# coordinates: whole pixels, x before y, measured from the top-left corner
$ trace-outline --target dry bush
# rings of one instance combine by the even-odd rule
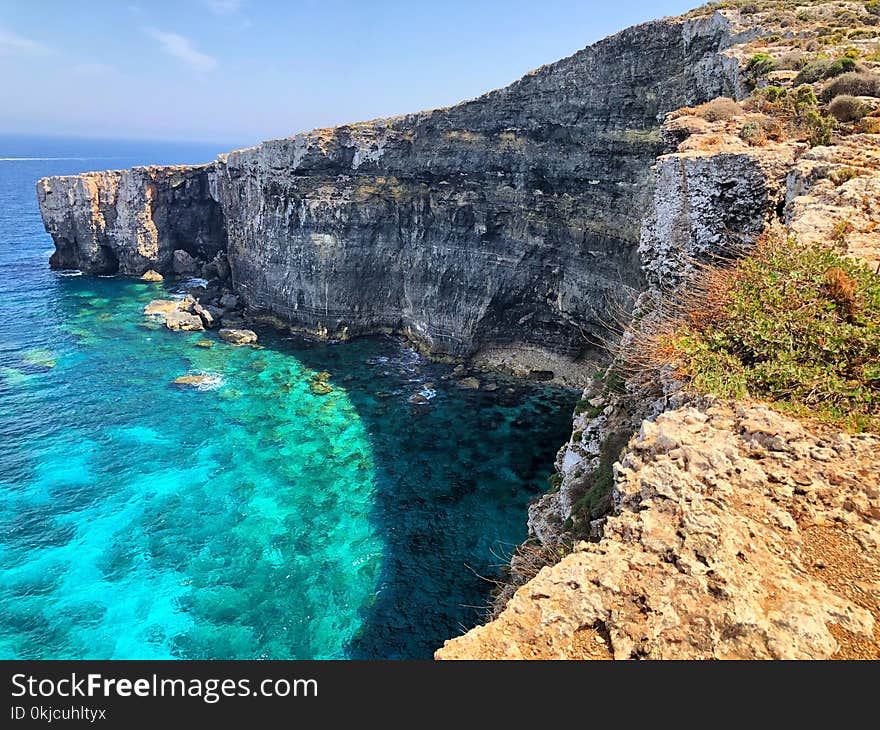
[[[880,75],[868,72],[853,72],[841,75],[829,84],[822,93],[823,100],[829,101],[841,95],[856,96],[865,96],[880,97]]]
[[[744,109],[735,101],[727,97],[718,97],[696,108],[695,114],[710,122],[713,122],[731,119],[742,114]]]
[[[785,135],[781,123],[769,116],[764,115],[749,120],[743,125],[739,136],[751,146],[759,146],[765,144],[769,140],[779,141],[783,139]]]
[[[840,267],[831,267],[825,273],[825,281],[827,289],[827,295],[850,319],[854,317],[857,308],[856,293],[856,283],[850,275]]]
[[[847,95],[836,96],[829,106],[829,112],[840,122],[852,122],[860,120],[868,114],[871,110],[869,106],[855,97]]]
[[[778,62],[778,68],[782,70],[789,70],[800,71],[809,63],[811,56],[799,50],[787,53],[781,56]]]

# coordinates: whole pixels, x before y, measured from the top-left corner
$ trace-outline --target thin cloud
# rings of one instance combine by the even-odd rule
[[[118,76],[122,74],[113,66],[108,64],[97,62],[87,62],[72,66],[70,70],[76,75],[90,77],[103,77]]]
[[[204,4],[212,11],[217,14],[224,15],[238,12],[243,4],[243,0],[204,0]]]
[[[213,57],[198,51],[187,37],[175,33],[162,31],[152,27],[148,27],[143,30],[160,44],[160,49],[165,53],[180,60],[198,73],[207,73],[217,68],[217,60]]]
[[[0,55],[26,55],[43,54],[49,52],[49,48],[41,43],[0,28]]]

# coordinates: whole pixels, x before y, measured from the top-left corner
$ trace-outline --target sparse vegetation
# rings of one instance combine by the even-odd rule
[[[628,430],[613,431],[607,435],[600,447],[599,464],[593,472],[588,475],[578,489],[580,495],[572,507],[573,531],[576,536],[584,536],[591,520],[603,516],[611,509],[611,493],[614,482],[613,465],[619,458],[631,435]]]
[[[776,68],[776,62],[772,56],[766,53],[757,53],[750,58],[746,65],[745,70],[748,77],[754,82],[761,77],[766,75]]]
[[[865,266],[847,258],[830,247],[817,244],[806,245],[781,237],[767,237],[746,257],[726,269],[712,268],[701,274],[712,281],[711,286],[697,282],[695,288],[702,296],[690,296],[677,324],[662,339],[664,358],[671,358],[696,389],[723,397],[755,397],[767,400],[782,410],[816,418],[858,430],[880,427],[880,279]]]
[[[828,175],[828,179],[836,186],[842,185],[855,178],[866,174],[865,171],[849,167],[844,167],[833,171]]]

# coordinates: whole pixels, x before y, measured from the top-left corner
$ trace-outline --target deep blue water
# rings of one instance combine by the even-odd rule
[[[149,284],[137,280],[69,275],[48,270],[51,242],[40,219],[33,184],[41,176],[136,165],[210,161],[222,148],[152,143],[0,138],[0,606],[0,658],[427,658],[444,640],[476,622],[489,594],[491,578],[513,546],[525,538],[525,506],[544,488],[556,448],[567,436],[574,393],[496,378],[494,393],[458,389],[446,366],[428,362],[395,338],[369,338],[341,345],[320,344],[260,330],[262,349],[227,346],[210,333],[172,333],[141,315],[144,302],[180,291],[180,281]],[[181,388],[170,381],[188,372],[212,376],[207,388]],[[312,374],[330,372],[333,393],[320,397],[308,389]],[[432,396],[426,405],[407,401],[418,392]]]

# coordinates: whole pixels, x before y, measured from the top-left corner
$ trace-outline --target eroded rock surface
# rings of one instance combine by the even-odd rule
[[[557,564],[544,569],[516,593],[498,619],[445,643],[436,658],[586,658],[581,637],[585,631],[603,639],[614,658],[777,658],[786,659],[829,658],[840,654],[841,647],[860,646],[876,652],[878,583],[866,582],[859,592],[847,594],[835,585],[846,564],[816,566],[817,534],[834,544],[859,546],[848,562],[867,560],[877,577],[880,536],[880,466],[876,458],[880,438],[871,435],[849,436],[824,427],[811,428],[759,405],[738,407],[687,407],[661,414],[655,421],[645,421],[615,471],[614,510],[598,543],[583,542]]]

